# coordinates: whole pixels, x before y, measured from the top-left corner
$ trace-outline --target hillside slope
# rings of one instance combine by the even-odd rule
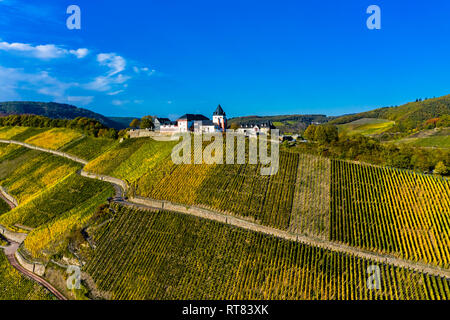
[[[424,101],[411,102],[397,107],[386,107],[360,113],[349,115],[345,115],[329,122],[333,124],[343,124],[364,118],[375,118],[395,121],[398,129],[403,129],[407,130],[415,128],[422,123],[427,120],[450,114],[450,95],[446,95],[438,98],[428,99]]]
[[[97,120],[106,126],[117,129],[122,129],[123,125],[104,116],[84,108],[79,108],[72,105],[51,102],[47,103],[43,102],[13,101],[11,102],[0,102],[0,115],[6,116],[7,115],[13,115],[28,114],[44,116],[49,118],[66,119],[74,119],[78,117],[84,117]]]

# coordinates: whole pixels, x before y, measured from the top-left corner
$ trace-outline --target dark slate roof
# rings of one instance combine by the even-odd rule
[[[168,118],[161,118],[157,117],[156,119],[162,124],[166,124],[171,122],[172,121]]]
[[[222,116],[226,116],[226,115],[220,104],[219,104],[216,110],[213,114],[214,115]]]
[[[208,120],[204,120],[203,122],[202,120],[202,125],[205,126],[211,126],[216,125],[212,122],[214,121]]]
[[[258,121],[260,122],[255,121],[253,122],[242,123],[240,126],[242,128],[252,128],[256,126],[260,127],[261,128],[275,128],[272,123],[273,122],[267,121]]]
[[[200,114],[186,114],[182,116],[177,120],[197,121],[209,120],[208,118]]]

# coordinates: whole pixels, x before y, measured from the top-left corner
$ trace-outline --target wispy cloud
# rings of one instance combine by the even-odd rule
[[[149,76],[155,74],[156,72],[156,70],[154,69],[150,69],[147,67],[139,67],[135,66],[134,65],[133,70],[136,74],[141,74],[141,73],[149,75]]]
[[[126,66],[126,60],[122,57],[114,53],[101,53],[97,55],[97,61],[98,61],[100,65],[109,67],[110,69],[109,74],[107,75],[112,76],[121,72],[125,70]]]
[[[100,76],[96,77],[93,81],[85,85],[85,88],[91,90],[102,92],[105,92],[113,90],[113,87],[117,85],[125,84],[131,77],[120,74],[119,75],[111,77],[112,76]],[[114,95],[115,92],[116,94],[120,93],[121,92],[114,91],[114,92],[110,92],[110,95]]]
[[[44,95],[50,96],[56,99],[64,97],[68,89],[79,85],[78,83],[74,82],[67,83],[59,80],[51,75],[46,71],[42,71],[35,73],[28,73],[18,68],[5,68],[0,65],[0,88],[4,88],[0,92],[0,100],[7,100],[12,99],[9,97],[16,97],[20,95],[17,92],[18,89],[27,90],[32,90]]]
[[[70,57],[80,60],[85,58],[93,52],[87,48],[69,49],[63,46],[52,44],[36,45],[25,43],[0,41],[0,50],[20,59],[24,56],[39,60],[34,67],[27,64],[26,70],[22,68],[9,68],[0,65],[0,100],[20,99],[20,93],[26,91],[28,96],[31,91],[41,95],[53,97],[54,101],[86,105],[90,104],[97,96],[92,92],[99,92],[109,96],[115,96],[125,93],[129,85],[128,81],[139,74],[151,75],[157,71],[146,67],[138,66],[134,61],[128,69],[127,59],[115,53],[101,53],[91,56],[86,62],[90,69],[89,73],[73,81],[71,74],[58,69],[53,68],[54,59],[62,59]],[[144,100],[132,99],[114,99],[112,103],[117,106],[131,103],[141,104]],[[70,67],[75,66],[74,61],[66,61]],[[98,70],[90,67],[96,62]],[[60,80],[60,76],[64,77],[64,80]]]
[[[85,48],[81,48],[76,50],[68,50],[54,44],[38,45],[34,46],[30,44],[24,43],[17,43],[0,42],[0,50],[24,55],[40,59],[50,59],[61,58],[65,57],[69,55],[73,55],[79,58],[83,58],[89,54],[89,50]]]

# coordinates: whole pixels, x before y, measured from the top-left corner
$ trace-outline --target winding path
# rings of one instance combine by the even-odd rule
[[[19,248],[20,244],[9,239],[5,236],[9,242],[9,246],[3,247],[7,259],[12,266],[18,271],[25,276],[36,282],[44,287],[60,300],[67,300],[67,298],[62,294],[53,286],[48,282],[34,273],[26,269],[20,265],[16,258],[16,254]],[[12,196],[6,197],[5,195],[6,191],[2,188],[0,193],[0,197],[4,199],[11,209],[12,211],[17,205],[8,199],[8,198]]]
[[[112,201],[121,205],[151,211],[162,210],[175,212],[215,221],[241,228],[270,235],[287,240],[300,242],[306,245],[318,247],[336,252],[350,255],[380,263],[387,264],[434,276],[450,279],[450,270],[436,266],[424,263],[411,261],[387,254],[378,253],[347,245],[310,236],[296,234],[262,225],[233,216],[227,215],[217,211],[194,206],[188,206],[171,202],[138,197],[129,199],[125,199],[126,189],[126,183],[119,179],[103,175],[92,174],[82,170],[77,173],[83,176],[108,182],[114,186],[115,190],[115,196]],[[0,140],[0,143],[11,143],[65,157],[82,164],[86,165],[87,161],[61,152],[37,147],[15,141],[5,140]]]

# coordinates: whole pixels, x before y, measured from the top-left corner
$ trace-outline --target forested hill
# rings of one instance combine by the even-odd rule
[[[422,101],[411,102],[400,106],[379,108],[374,110],[350,115],[345,115],[329,122],[333,124],[343,124],[364,118],[376,118],[396,121],[396,126],[399,131],[404,131],[417,128],[427,121],[443,117],[448,117],[450,114],[450,95],[446,95],[438,98],[427,99]]]
[[[102,115],[86,109],[76,107],[72,105],[49,102],[50,103],[40,102],[13,101],[15,102],[0,102],[0,116],[28,114],[44,116],[49,118],[62,119],[74,119],[78,117],[83,117],[97,120],[106,126],[117,129],[121,129],[124,126]]]

